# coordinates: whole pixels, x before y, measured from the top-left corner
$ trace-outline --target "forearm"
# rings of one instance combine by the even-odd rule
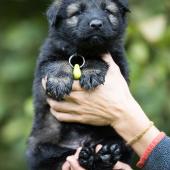
[[[130,141],[132,139],[137,135],[141,133],[145,129],[149,126],[150,122],[149,118],[147,117],[137,102],[133,98],[129,99],[127,104],[124,104],[124,106],[121,111],[122,113],[118,114],[121,116],[115,121],[114,121],[112,125],[115,130],[116,130],[118,134],[124,138],[126,142]],[[152,126],[139,140],[132,145],[132,147],[139,157],[143,154],[145,150],[148,146],[153,140],[160,132],[155,126]]]

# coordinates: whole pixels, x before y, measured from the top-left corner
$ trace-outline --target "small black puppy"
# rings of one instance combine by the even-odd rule
[[[38,59],[34,83],[34,92],[35,118],[31,134],[29,138],[29,147],[27,153],[29,164],[31,170],[59,170],[68,155],[73,154],[78,147],[83,145],[83,148],[80,153],[79,158],[80,165],[89,170],[111,170],[114,164],[119,160],[127,163],[130,159],[131,151],[125,144],[122,138],[110,127],[98,127],[86,125],[61,123],[50,113],[50,108],[46,101],[47,96],[57,100],[63,100],[64,95],[69,95],[72,89],[73,79],[73,70],[69,63],[69,57],[74,54],[83,55],[86,61],[85,64],[82,68],[82,75],[80,81],[81,87],[87,90],[93,89],[99,85],[104,84],[105,78],[108,68],[108,64],[101,59],[100,55],[107,52],[111,53],[113,59],[120,68],[122,74],[128,82],[128,73],[127,64],[124,53],[124,47],[123,38],[126,26],[126,14],[128,11],[128,0],[55,0],[48,10],[47,15],[49,22],[49,35],[42,48]],[[41,80],[47,75],[46,92],[42,89]],[[95,148],[98,143],[103,145],[102,149],[97,153],[95,153]],[[77,59],[76,58],[75,63],[82,62]]]

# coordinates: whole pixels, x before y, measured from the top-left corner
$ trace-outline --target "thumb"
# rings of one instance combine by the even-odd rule
[[[104,54],[102,57],[102,58],[109,66],[109,70],[112,71],[116,71],[120,70],[118,66],[113,59],[110,53],[106,53],[108,54]]]
[[[74,156],[75,156],[76,159],[78,159],[80,152],[82,148],[80,148],[82,147],[78,148]]]

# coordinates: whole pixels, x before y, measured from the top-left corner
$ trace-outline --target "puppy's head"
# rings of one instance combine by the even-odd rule
[[[108,44],[108,42],[112,42],[118,40],[116,39],[121,39],[126,26],[126,12],[128,12],[128,0],[55,0],[49,9],[47,13],[48,18],[51,30],[53,32],[53,36],[58,35],[66,38],[66,40],[78,46],[82,44],[88,46],[100,46]]]

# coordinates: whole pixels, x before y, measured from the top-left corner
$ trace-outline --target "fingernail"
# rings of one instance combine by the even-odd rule
[[[69,156],[65,159],[69,162],[71,161],[73,156]]]
[[[97,153],[102,147],[102,145],[100,143],[98,146],[97,144],[96,151]]]

